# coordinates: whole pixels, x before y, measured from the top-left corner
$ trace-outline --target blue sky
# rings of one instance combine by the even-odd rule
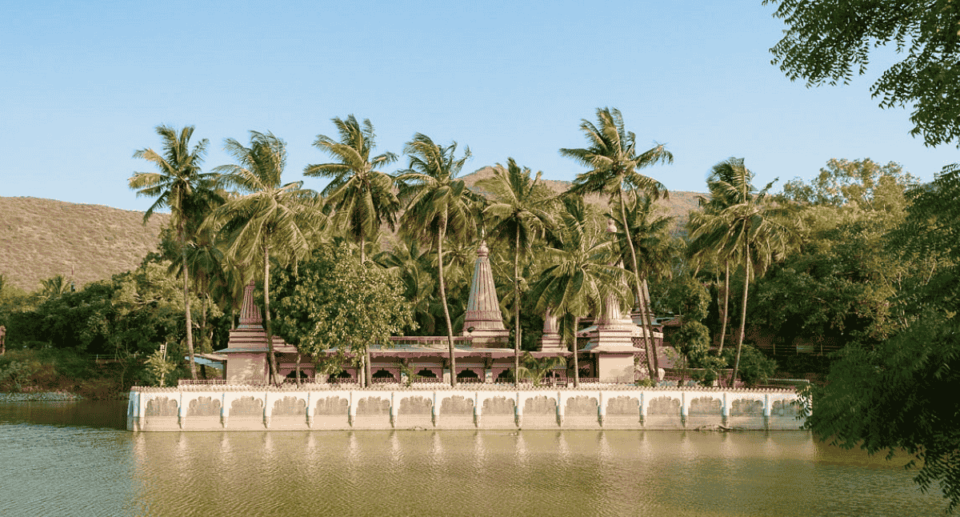
[[[397,152],[419,131],[444,144],[454,140],[473,151],[466,172],[512,158],[551,179],[572,180],[583,168],[558,154],[558,148],[586,145],[578,128],[581,118],[593,120],[597,107],[618,107],[643,149],[662,142],[674,153],[675,163],[644,170],[673,190],[702,191],[709,167],[730,156],[743,157],[760,182],[813,177],[829,158],[871,158],[879,162],[897,161],[919,178],[930,181],[943,165],[959,161],[956,147],[927,148],[910,134],[909,109],[880,110],[868,87],[895,56],[890,52],[873,55],[870,73],[845,86],[812,88],[789,80],[771,63],[769,50],[779,39],[784,26],[760,0],[719,2],[337,2],[0,2],[0,196],[33,196],[143,211],[152,202],[128,189],[125,181],[135,171],[152,171],[148,163],[131,158],[136,149],[159,146],[155,125],[196,126],[195,137],[211,140],[206,169],[232,161],[222,150],[225,137],[248,142],[248,130],[271,131],[289,144],[285,180],[301,179],[304,166],[329,160],[311,144],[319,133],[335,136],[332,116],[370,118],[378,133],[378,151]],[[321,190],[323,181],[307,177],[306,186]]]

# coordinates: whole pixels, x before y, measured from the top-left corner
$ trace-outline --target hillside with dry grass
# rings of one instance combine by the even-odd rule
[[[674,234],[683,234],[682,229],[686,223],[691,210],[698,210],[699,206],[697,197],[706,195],[697,192],[681,191],[669,191],[669,198],[657,200],[656,205],[661,216],[670,216],[675,217],[674,224]],[[473,187],[477,182],[493,176],[493,167],[484,167],[462,178],[469,187]],[[545,185],[557,194],[563,193],[572,186],[571,182],[543,179]],[[607,197],[592,194],[584,197],[588,203],[601,206],[605,208],[608,204]]]
[[[160,228],[167,222],[169,214],[157,214],[144,226],[142,212],[122,210],[99,205],[78,204],[30,197],[0,197],[0,272],[7,283],[29,291],[35,290],[41,280],[60,274],[75,281],[77,287],[93,281],[110,278],[114,274],[136,268],[147,253],[156,250]]]

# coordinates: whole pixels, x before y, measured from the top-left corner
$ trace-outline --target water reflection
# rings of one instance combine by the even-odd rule
[[[845,451],[814,441],[807,432],[700,433],[696,432],[580,431],[388,431],[131,433],[98,425],[64,407],[0,408],[0,455],[7,474],[1,479],[0,515],[305,515],[328,514],[369,515],[640,515],[817,515],[936,514],[945,508],[938,495],[920,495],[900,465],[856,451]]]

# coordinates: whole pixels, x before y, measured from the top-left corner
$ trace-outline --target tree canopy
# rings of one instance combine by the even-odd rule
[[[804,79],[809,87],[825,84],[849,83],[855,73],[859,75],[866,73],[871,53],[880,47],[890,45],[903,59],[889,67],[871,87],[872,97],[880,99],[880,108],[911,106],[912,136],[922,135],[926,145],[934,146],[955,141],[960,148],[960,5],[950,0],[764,0],[764,4],[778,4],[774,16],[783,20],[787,26],[784,36],[772,49],[773,61],[791,80]]]

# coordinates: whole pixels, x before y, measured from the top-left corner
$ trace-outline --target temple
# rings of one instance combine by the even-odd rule
[[[477,253],[462,333],[454,338],[456,372],[451,372],[447,336],[392,337],[390,346],[371,345],[370,354],[374,383],[400,383],[406,381],[406,372],[413,372],[418,382],[450,382],[452,374],[461,382],[491,383],[512,381],[514,358],[513,346],[500,309],[486,242],[481,242]],[[577,331],[578,362],[582,379],[605,383],[632,383],[649,375],[645,366],[646,348],[643,329],[638,325],[640,314],[624,311],[615,296],[605,301],[602,312],[593,321],[585,318],[584,323],[590,325]],[[228,347],[205,357],[225,363],[225,380],[232,384],[266,384],[269,378],[268,347],[260,310],[253,302],[253,282],[245,287],[239,327],[230,332]],[[536,358],[563,357],[569,359],[573,354],[561,340],[557,319],[548,309],[544,317],[544,326],[537,350],[530,354]],[[296,348],[275,336],[273,340],[279,376],[295,379],[298,364]],[[316,366],[308,361],[299,364],[302,379],[318,382],[333,380],[350,382],[359,380],[362,368],[347,363],[337,379],[317,378]],[[560,366],[550,372],[549,382],[564,383],[573,376],[572,361],[568,360],[566,367]],[[662,333],[654,331],[651,336],[659,346],[662,341]]]

